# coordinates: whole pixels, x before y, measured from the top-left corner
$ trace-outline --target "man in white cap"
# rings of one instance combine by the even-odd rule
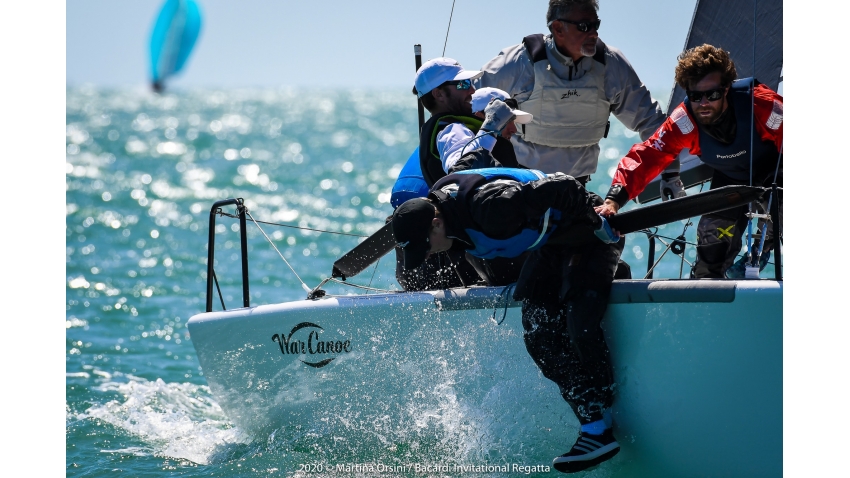
[[[501,100],[488,100],[491,115],[486,110],[484,119],[472,115],[472,97],[475,92],[472,81],[480,77],[483,72],[466,70],[454,59],[441,57],[426,61],[416,73],[414,91],[432,116],[424,125],[420,134],[420,163],[424,179],[429,186],[448,173],[463,154],[479,149],[492,151],[496,143],[496,137],[513,121],[526,122],[531,120],[531,116],[521,111],[514,111]]]

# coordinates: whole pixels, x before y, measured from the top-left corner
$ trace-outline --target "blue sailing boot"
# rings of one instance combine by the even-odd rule
[[[745,255],[731,266],[726,272],[726,277],[732,279],[744,279],[745,275],[747,256]],[[759,263],[759,271],[763,271],[767,264],[770,258],[770,251],[762,254]]]
[[[582,425],[578,439],[569,451],[553,460],[553,467],[557,470],[564,473],[573,473],[585,470],[601,463],[615,456],[620,450],[620,446],[613,435],[613,431],[610,425],[610,418]]]

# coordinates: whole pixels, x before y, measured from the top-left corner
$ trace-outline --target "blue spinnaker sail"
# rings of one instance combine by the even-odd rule
[[[191,53],[198,37],[201,27],[201,17],[200,10],[195,0],[166,0],[161,9],[154,25],[150,41],[150,56],[151,80],[156,90],[160,90],[163,86],[165,80],[182,69]]]

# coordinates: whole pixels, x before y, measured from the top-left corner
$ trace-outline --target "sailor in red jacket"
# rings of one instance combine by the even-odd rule
[[[596,209],[603,216],[614,214],[630,199],[634,198],[686,148],[714,170],[710,188],[741,184],[758,186],[773,184],[775,174],[777,185],[782,186],[781,156],[783,131],[783,101],[780,95],[751,78],[736,80],[735,64],[724,50],[705,44],[681,53],[676,70],[676,81],[687,93],[687,97],[647,141],[634,145],[618,166],[604,204]],[[741,249],[741,238],[747,222],[747,206],[702,216],[698,226],[697,261],[692,272],[696,278],[724,277]],[[762,259],[764,268],[772,246],[772,229],[769,224]]]

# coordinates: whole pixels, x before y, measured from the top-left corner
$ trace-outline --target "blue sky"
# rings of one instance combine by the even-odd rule
[[[256,1],[198,0],[205,21],[197,46],[184,71],[171,84],[176,87],[207,86],[266,86],[287,85],[306,86],[409,87],[414,73],[413,44],[422,43],[424,60],[441,56],[453,0],[403,1]],[[132,2],[108,0],[75,0],[66,3],[66,80],[69,85],[88,83],[109,86],[145,84],[148,75],[147,44],[153,21],[164,0],[137,0]],[[677,55],[682,50],[696,0],[654,0],[648,3],[631,0],[600,0],[601,38],[624,52],[647,87],[670,89]],[[456,0],[446,55],[460,61],[466,68],[477,69],[506,46],[519,43],[524,35],[545,31],[546,0]]]

